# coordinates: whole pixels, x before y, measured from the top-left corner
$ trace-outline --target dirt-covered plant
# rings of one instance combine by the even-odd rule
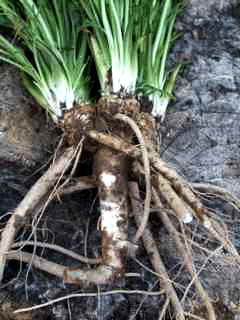
[[[7,18],[7,24],[15,33],[14,39],[10,40],[0,35],[0,59],[15,65],[21,70],[26,87],[57,122],[61,122],[65,141],[64,147],[58,151],[54,161],[46,172],[32,187],[11,216],[1,234],[0,249],[0,280],[2,280],[6,259],[20,259],[57,276],[70,283],[99,285],[116,281],[123,276],[127,254],[134,251],[142,239],[154,269],[162,284],[166,294],[166,306],[161,315],[162,318],[170,300],[177,319],[185,319],[184,307],[161,258],[158,247],[150,231],[148,218],[151,211],[159,214],[162,221],[173,238],[177,249],[191,278],[190,288],[193,282],[197,292],[206,306],[209,319],[216,319],[213,306],[200,280],[192,259],[192,254],[188,244],[189,238],[183,236],[184,224],[193,221],[203,224],[213,238],[239,262],[239,256],[231,241],[223,236],[222,228],[214,216],[205,209],[199,197],[190,185],[160,159],[153,142],[156,121],[153,116],[163,116],[172,93],[179,66],[169,73],[167,71],[167,58],[171,44],[175,37],[174,30],[175,21],[181,1],[113,0],[25,0],[17,2],[2,0],[0,4],[0,13]],[[51,248],[83,262],[92,263],[94,267],[86,269],[63,266],[20,250],[15,251],[11,250],[17,232],[25,223],[30,213],[40,211],[57,195],[66,191],[79,163],[82,147],[92,156],[94,164],[93,177],[80,177],[76,185],[70,183],[71,191],[97,186],[101,213],[100,229],[102,238],[102,255],[93,259],[87,259],[56,245]],[[89,66],[88,45],[97,70],[101,91],[101,98],[97,104],[89,104]],[[147,95],[153,103],[152,115],[143,111],[135,95]],[[128,214],[131,209],[138,227],[135,237],[129,243],[128,234]],[[170,218],[173,214],[175,223]]]

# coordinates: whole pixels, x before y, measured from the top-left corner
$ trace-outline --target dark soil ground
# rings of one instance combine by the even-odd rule
[[[239,125],[240,77],[240,18],[237,11],[230,8],[219,13],[215,10],[211,17],[191,16],[188,10],[178,21],[178,27],[183,33],[182,38],[178,41],[171,55],[172,61],[183,60],[187,64],[177,83],[175,94],[177,98],[171,105],[161,128],[161,157],[172,165],[178,172],[191,182],[206,182],[223,186],[240,197],[240,129]],[[165,297],[160,295],[147,295],[142,291],[157,292],[162,288],[157,279],[147,268],[152,268],[144,248],[140,247],[136,259],[129,257],[126,268],[126,276],[117,284],[88,289],[84,289],[74,285],[67,285],[58,279],[45,273],[15,262],[9,262],[1,289],[0,298],[0,319],[37,320],[85,320],[158,319]],[[4,214],[14,209],[30,187],[46,169],[40,167],[50,159],[54,149],[57,133],[51,122],[37,109],[33,100],[24,98],[25,93],[16,70],[4,64],[0,64],[0,194],[1,200],[0,213],[2,217],[1,224],[6,220]],[[81,192],[63,196],[50,204],[44,213],[36,233],[37,240],[55,243],[81,254],[94,257],[99,255],[100,234],[97,229],[99,215],[98,202],[95,188]],[[195,255],[195,265],[205,265],[201,277],[205,287],[215,302],[218,319],[232,319],[237,320],[240,301],[240,285],[239,266],[233,265],[232,268],[217,256],[205,262],[204,257]],[[176,283],[180,295],[187,276],[181,268],[181,258],[175,254],[175,246],[162,224],[156,217],[151,216],[152,229],[163,259]],[[213,209],[227,222],[231,237],[239,250],[240,246],[239,232],[240,226],[239,212],[217,197],[205,198],[205,204]],[[11,310],[25,306],[40,304],[73,293],[79,294],[86,293],[85,297],[70,298],[28,313],[13,315]],[[73,261],[46,249],[37,249],[36,253],[64,265],[73,265]],[[91,163],[82,160],[78,174],[91,173]],[[206,319],[206,312],[196,300],[195,305],[192,301],[185,303],[195,307],[202,318]],[[18,240],[26,239],[31,229],[31,223],[18,234]],[[129,239],[135,234],[136,228],[130,216]],[[196,235],[204,238],[204,228],[194,225]],[[96,293],[113,289],[115,293],[101,296]],[[94,291],[97,296],[86,296]]]

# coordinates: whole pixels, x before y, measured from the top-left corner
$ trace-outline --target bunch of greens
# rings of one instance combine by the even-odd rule
[[[0,59],[4,60],[15,65],[23,71],[23,78],[27,88],[48,111],[56,118],[61,116],[64,108],[68,110],[72,108],[75,103],[89,99],[89,70],[88,45],[89,45],[95,62],[102,94],[122,93],[149,96],[153,103],[153,116],[160,116],[164,114],[168,103],[171,97],[179,65],[169,75],[166,70],[168,53],[175,36],[174,31],[175,20],[180,7],[177,0],[49,0],[20,0],[16,3],[12,0],[0,0],[0,23],[4,22],[15,31],[14,42],[0,35]]]
[[[136,39],[134,31],[135,25],[135,18],[137,11],[137,1],[129,0],[79,0],[86,13],[87,19],[87,24],[93,30],[90,36],[90,43],[95,62],[102,91],[103,94],[109,93],[106,83],[109,81],[109,74],[111,74],[112,86],[113,93],[119,93],[123,88],[130,93],[131,92],[135,92],[138,73],[138,39]]]
[[[72,0],[54,0],[50,1],[46,0],[21,0],[17,2],[10,0],[1,0],[0,7],[1,21],[7,21],[7,28],[11,27],[15,34],[14,40],[9,40],[0,34],[0,59],[10,63],[18,67],[23,73],[23,77],[26,87],[36,98],[41,105],[48,110],[56,120],[62,115],[63,109],[71,109],[74,103],[89,98],[88,81],[88,69],[89,61],[87,58],[87,34],[81,30],[82,20],[82,14],[75,7]]]
[[[104,94],[109,93],[106,84],[109,80],[108,76],[111,69],[112,93],[118,93],[122,91],[129,93],[137,93],[142,95],[149,96],[153,103],[153,109],[152,114],[155,116],[163,116],[172,94],[178,71],[180,66],[177,66],[169,75],[167,72],[167,59],[171,45],[175,38],[174,29],[175,21],[176,17],[179,12],[182,1],[170,0],[88,0],[80,0],[88,18],[88,23],[92,28],[90,39],[91,48],[97,68],[102,90]]]
[[[174,31],[176,17],[182,7],[183,3],[182,1],[170,0],[161,1],[157,0],[151,1],[143,0],[147,5],[142,6],[148,19],[140,24],[138,32],[145,37],[140,48],[139,63],[141,67],[139,71],[139,75],[138,79],[139,83],[139,91],[150,98],[153,103],[152,115],[159,117],[163,117],[165,113],[168,104],[171,98],[178,72],[180,68],[180,64],[177,65],[172,72],[168,72],[167,67],[169,52],[174,40],[176,39],[176,34]]]

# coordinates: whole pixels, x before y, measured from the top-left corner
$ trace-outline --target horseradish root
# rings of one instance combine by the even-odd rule
[[[128,216],[127,197],[128,193],[127,178],[127,160],[125,156],[110,149],[103,146],[97,153],[94,158],[94,168],[98,186],[98,191],[101,216],[101,230],[102,264],[93,269],[89,270],[66,268],[64,272],[64,281],[69,283],[84,284],[92,283],[99,284],[103,284],[108,283],[120,278],[124,271],[125,262],[127,254],[128,226]]]

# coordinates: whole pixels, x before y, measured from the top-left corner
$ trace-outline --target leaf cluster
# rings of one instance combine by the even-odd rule
[[[10,40],[0,34],[0,59],[15,65],[23,71],[23,78],[27,88],[51,114],[60,117],[64,109],[71,109],[76,102],[89,99],[90,62],[93,56],[101,88],[103,94],[119,93],[123,90],[129,94],[149,95],[153,102],[155,116],[164,111],[159,109],[159,102],[163,96],[166,105],[171,97],[179,66],[174,69],[172,73],[167,73],[167,60],[170,48],[176,36],[174,29],[176,17],[180,10],[182,1],[172,0],[50,0],[20,0],[16,3],[12,0],[0,0],[0,24],[15,31],[15,37]],[[92,54],[88,53],[89,46]]]
[[[34,95],[41,105],[47,109],[52,114],[58,117],[62,115],[62,108],[71,109],[74,103],[81,99],[87,99],[89,94],[88,89],[88,71],[90,59],[88,58],[87,35],[81,30],[82,19],[72,0],[21,0],[17,3],[11,0],[2,0],[0,4],[2,14],[1,17],[7,22],[7,26],[13,29],[15,33],[14,39],[9,40],[0,34],[0,59],[17,66],[23,73],[23,78],[26,86],[30,93]]]

